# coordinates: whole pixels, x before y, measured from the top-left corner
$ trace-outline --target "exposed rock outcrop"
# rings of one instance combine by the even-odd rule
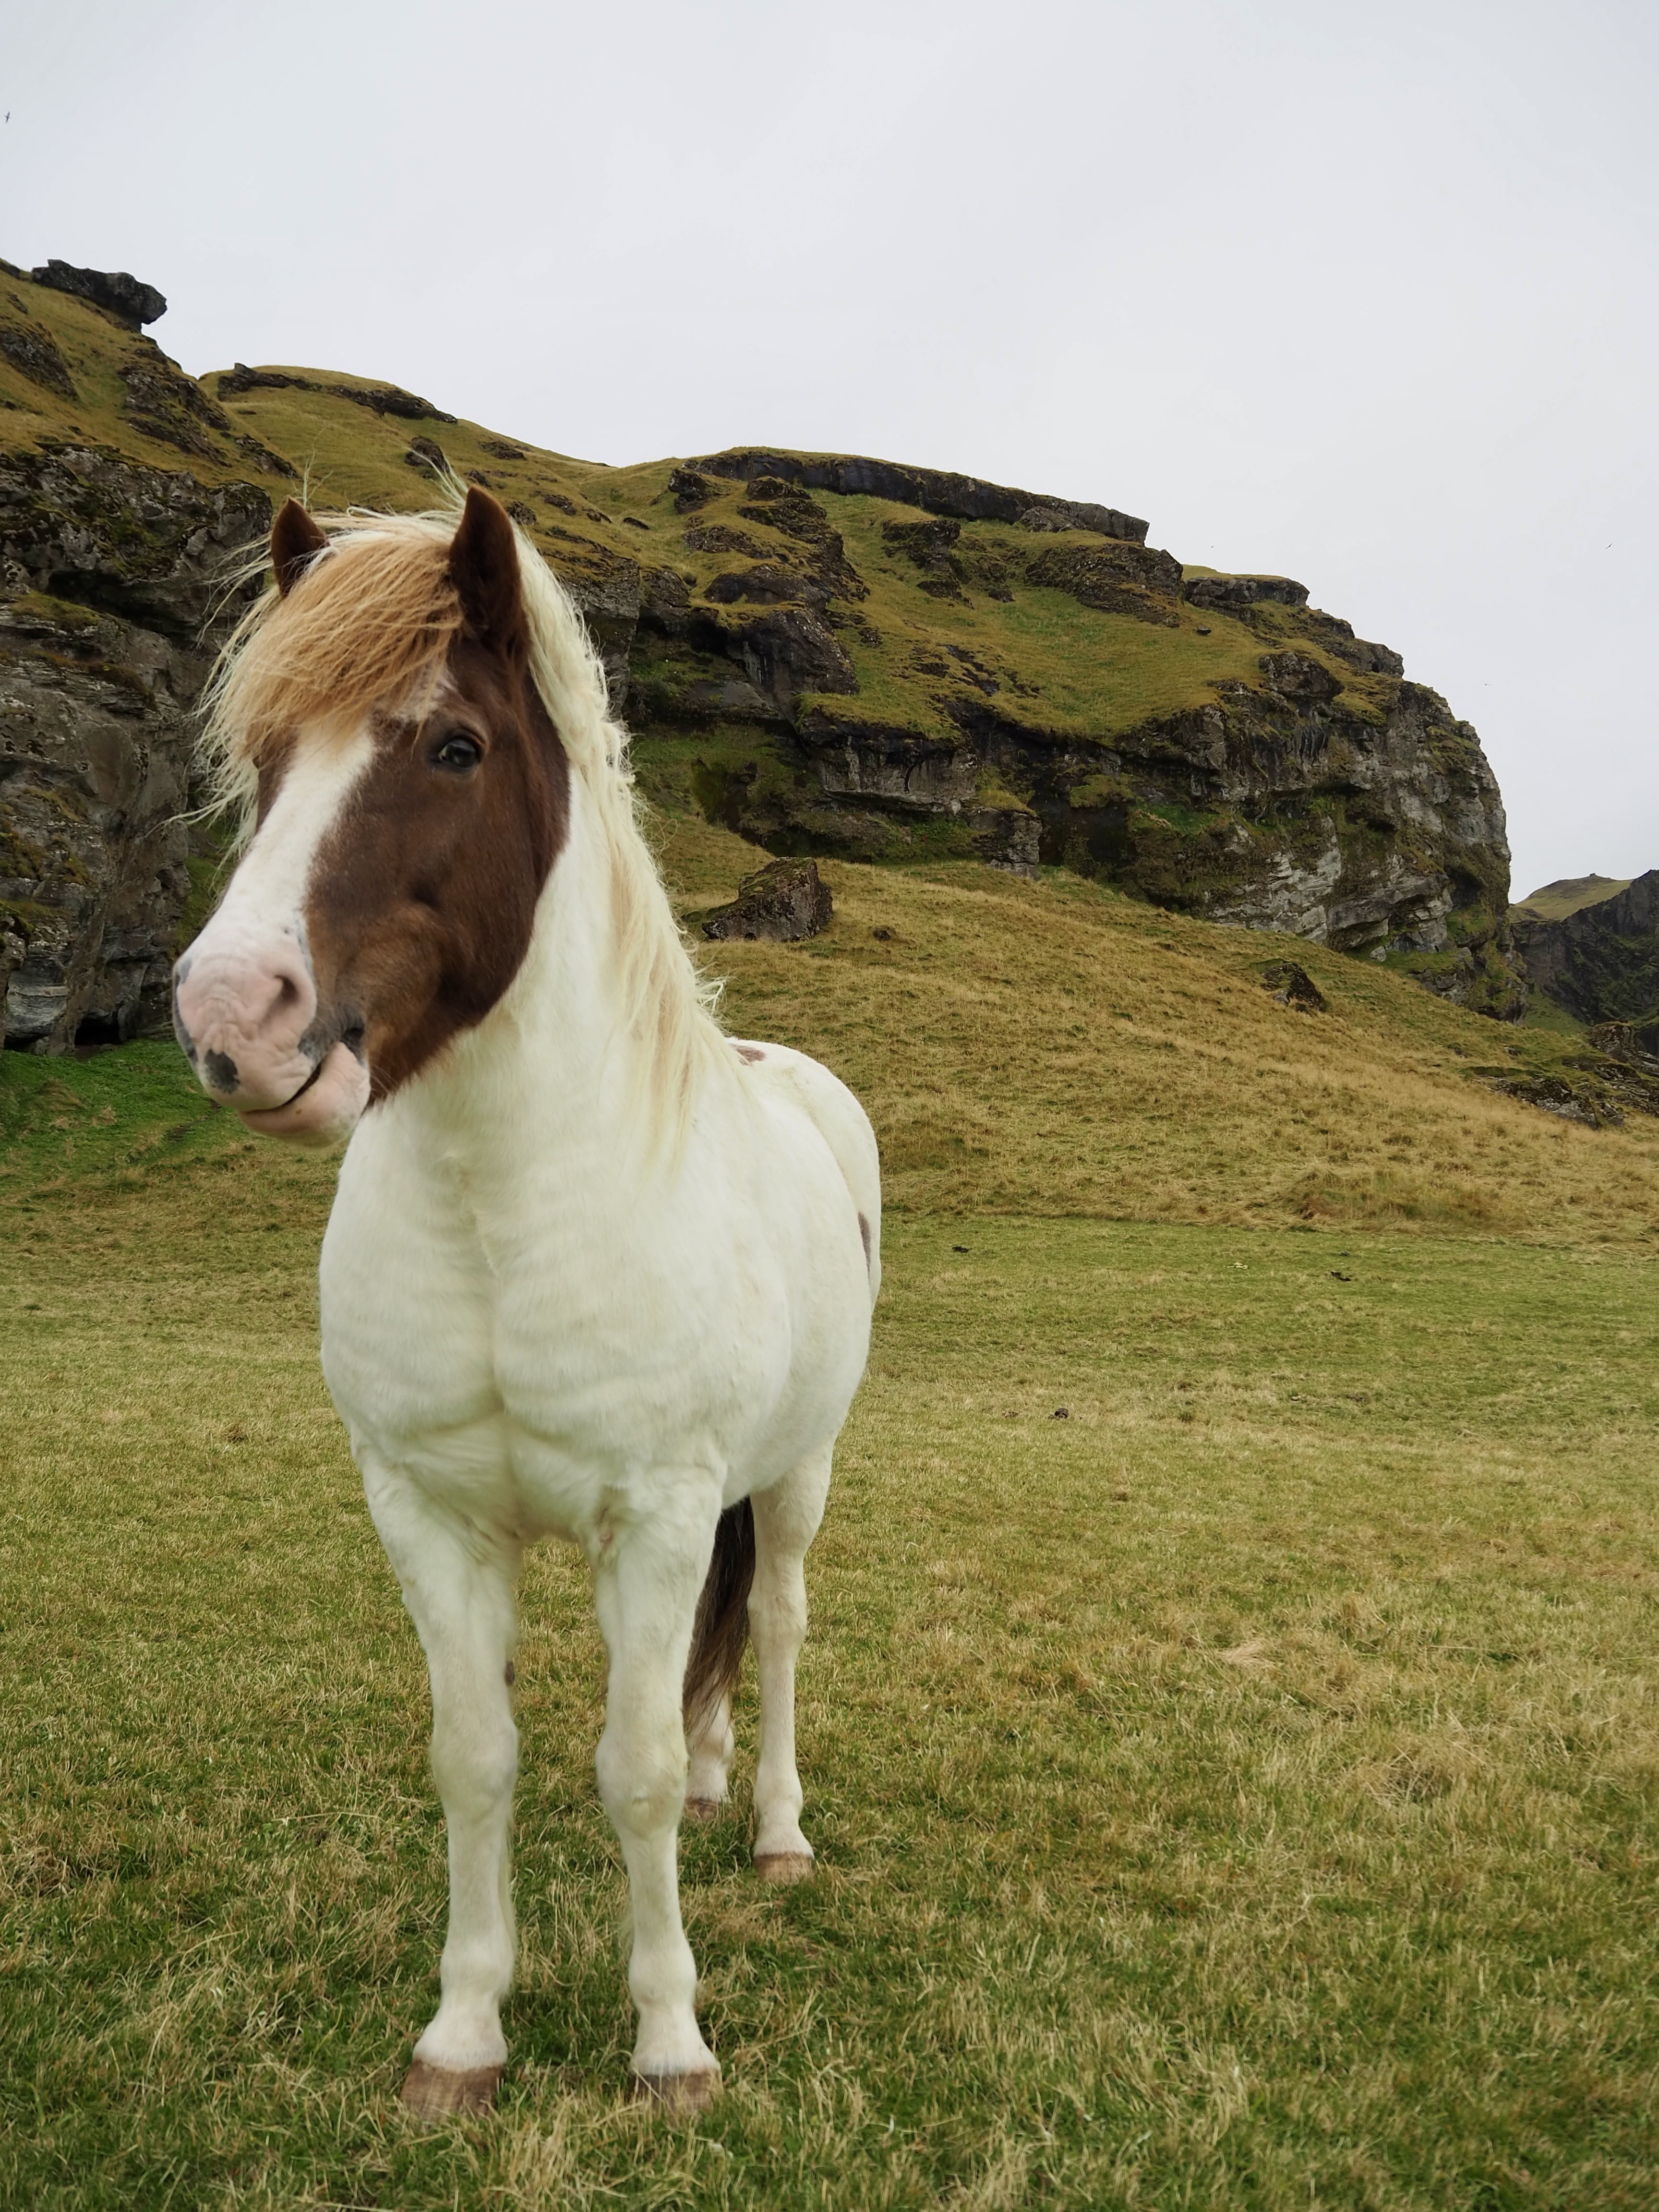
[[[66,445],[30,456],[0,453],[0,927],[19,941],[3,999],[5,1042],[58,1049],[76,1041],[167,1033],[169,971],[189,884],[189,716],[210,662],[213,635],[204,636],[228,557],[260,540],[270,526],[270,497],[253,485],[205,486],[187,472],[150,470],[100,448]]]
[[[859,693],[857,647],[890,644],[869,623],[865,577],[854,597],[827,569],[732,533],[715,502],[720,478],[788,458],[747,453],[705,457],[670,480],[678,507],[697,516],[684,539],[693,550],[753,556],[662,611],[642,605],[629,709],[637,727],[686,743],[705,730],[723,740],[701,750],[692,782],[706,812],[772,850],[884,860],[957,850],[1018,870],[1057,862],[1207,919],[1296,934],[1412,967],[1430,988],[1495,1016],[1518,1016],[1525,991],[1510,957],[1507,845],[1501,798],[1474,732],[1427,687],[1402,681],[1400,657],[1307,603],[1306,587],[1284,578],[1184,578],[1178,562],[1135,539],[976,525],[945,514],[879,522],[881,551],[929,599],[968,609],[1034,587],[1063,594],[1079,608],[1177,631],[1193,599],[1259,640],[1250,678],[1217,681],[1203,703],[1092,733],[1045,718],[1042,690],[1013,662],[948,635],[909,648],[906,666],[930,695],[933,729],[872,713]],[[864,484],[878,465],[817,459],[797,471],[822,485]],[[766,605],[769,649],[712,605],[722,610]],[[1006,514],[1017,502],[981,486],[978,504]],[[730,734],[747,725],[756,735],[746,756]],[[851,563],[836,531],[834,562],[843,574]]]
[[[981,860],[1018,872],[1056,863],[1194,915],[1303,935],[1404,967],[1432,988],[1498,1016],[1518,1013],[1502,803],[1475,734],[1386,647],[1361,639],[1288,577],[1188,574],[1121,509],[867,458],[746,449],[622,471],[569,460],[468,423],[401,386],[319,371],[240,364],[198,383],[137,329],[154,297],[27,279],[7,264],[0,281],[0,884],[10,1041],[46,1047],[160,1025],[187,884],[189,715],[217,637],[216,597],[295,478],[295,453],[329,453],[329,499],[371,506],[427,505],[434,469],[494,489],[559,573],[588,622],[647,793],[704,811],[781,859]]]
[[[30,271],[34,283],[85,300],[116,316],[123,324],[135,331],[161,318],[167,312],[167,301],[159,290],[125,272],[111,272],[76,267],[55,258]]]
[[[1516,935],[1531,982],[1579,1019],[1592,1024],[1629,1024],[1635,1044],[1649,1054],[1659,1053],[1659,868],[1648,872],[1607,897],[1593,898],[1558,919],[1540,918],[1524,905],[1515,910]]]
[[[891,463],[861,456],[833,455],[804,456],[744,448],[705,457],[690,466],[719,476],[748,481],[768,477],[843,495],[868,495],[938,514],[965,520],[1001,521],[1041,530],[1086,529],[1115,538],[1145,541],[1148,523],[1109,507],[1038,495],[954,473]]]

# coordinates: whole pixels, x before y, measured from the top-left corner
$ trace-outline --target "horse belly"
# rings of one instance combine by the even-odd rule
[[[848,1263],[824,1269],[813,1285],[815,1295],[794,1316],[786,1383],[762,1419],[756,1421],[734,1455],[726,1480],[726,1503],[769,1486],[839,1434],[864,1371],[869,1344],[869,1307],[863,1269]]]
[[[778,1478],[836,1432],[861,1372],[867,1343],[869,1302],[856,1212],[819,1138],[794,1127],[764,1133],[767,1163],[711,1147],[684,1175],[674,1204],[580,1224],[572,1217],[544,1244],[528,1239],[498,1282],[495,1358],[523,1485],[533,1497],[568,1495],[572,1465],[586,1462],[611,1500],[645,1497],[659,1478],[704,1473],[718,1480],[727,1503]],[[526,1215],[548,1220],[557,1209],[552,1198]]]

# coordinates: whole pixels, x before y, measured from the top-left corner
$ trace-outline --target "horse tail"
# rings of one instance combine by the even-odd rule
[[[683,1709],[687,1738],[695,1741],[738,1683],[748,1632],[748,1604],[756,1565],[754,1518],[750,1501],[745,1498],[720,1514],[709,1568],[698,1603],[684,1687]]]

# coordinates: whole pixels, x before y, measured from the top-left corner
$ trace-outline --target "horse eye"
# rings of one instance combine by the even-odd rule
[[[474,738],[459,733],[450,736],[437,747],[431,755],[432,765],[455,773],[465,773],[477,767],[483,757],[483,748]]]

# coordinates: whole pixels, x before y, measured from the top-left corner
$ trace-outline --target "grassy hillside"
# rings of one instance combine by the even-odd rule
[[[1139,544],[1131,519],[999,490],[1002,508],[930,511],[915,471],[822,456],[736,453],[610,468],[538,448],[373,378],[289,365],[184,376],[149,338],[21,277],[0,280],[0,459],[18,473],[5,549],[30,574],[65,565],[66,592],[121,597],[107,574],[88,584],[73,564],[90,517],[64,518],[64,477],[97,475],[76,447],[191,472],[208,487],[243,481],[274,501],[297,489],[319,507],[410,508],[432,501],[434,465],[496,491],[579,598],[636,731],[647,784],[777,851],[817,851],[860,860],[992,857],[1021,867],[1039,858],[1138,891],[1163,908],[1325,933],[1350,950],[1382,952],[1445,994],[1509,1019],[1525,997],[1507,957],[1508,864],[1497,789],[1474,732],[1399,665],[1282,579],[1226,579]]]
[[[1171,917],[1055,871],[1035,884],[969,866],[898,872],[825,864],[838,905],[830,930],[804,945],[722,943],[706,963],[727,978],[723,1018],[740,1033],[780,1037],[825,1056],[872,1103],[895,1201],[917,1209],[1091,1214],[1124,1219],[1437,1227],[1652,1244],[1659,1237],[1659,1121],[1632,1113],[1621,1128],[1590,1129],[1494,1091],[1493,1082],[1537,1085],[1574,1067],[1579,1041],[1571,1028],[1502,1030],[1378,966],[1297,942]],[[682,818],[665,831],[664,866],[691,908],[729,896],[751,849],[700,823]],[[1326,1014],[1296,1012],[1263,987],[1262,968],[1293,955],[1327,995]]]
[[[819,493],[867,591],[842,639],[859,677],[856,698],[832,697],[836,713],[955,740],[949,705],[982,701],[986,678],[1001,685],[1000,710],[1042,729],[1100,741],[1147,720],[1210,704],[1219,684],[1260,688],[1263,638],[1299,635],[1293,609],[1255,610],[1249,626],[1222,612],[1172,607],[1172,628],[1085,605],[1062,589],[1025,584],[1020,533],[991,523],[964,524],[959,556],[987,575],[1003,567],[1012,578],[1006,599],[933,596],[921,588],[927,579],[884,535],[884,527],[914,527],[916,511],[881,498]],[[313,388],[250,389],[223,402],[237,428],[301,462],[307,496],[318,505],[410,507],[430,496],[430,482],[406,463],[411,432],[430,438],[464,477],[484,483],[514,507],[550,563],[574,580],[601,583],[616,557],[677,574],[695,597],[733,564],[732,544],[687,546],[686,518],[669,482],[679,465],[673,459],[618,468],[574,460],[470,423],[374,417],[325,387],[370,383],[319,369],[278,369]],[[782,564],[799,558],[799,543],[753,509],[749,485],[713,478],[696,514],[696,536],[748,539],[757,556]],[[1352,694],[1381,709],[1381,685],[1324,654],[1322,664]],[[1057,559],[1098,548],[1098,538],[1073,531],[1051,534],[1044,547]],[[832,702],[807,691],[802,706]]]
[[[1559,879],[1535,890],[1511,908],[1516,917],[1548,921],[1559,921],[1587,907],[1610,899],[1630,887],[1631,879],[1609,879],[1593,873],[1583,878]]]
[[[1492,1090],[1494,1081],[1535,1088],[1573,1075],[1580,1042],[1571,1029],[1501,1030],[1378,966],[1292,941],[1175,918],[1054,871],[1031,883],[969,863],[902,871],[825,863],[837,910],[829,931],[804,945],[704,946],[705,965],[727,980],[723,1018],[737,1033],[778,1038],[821,1055],[859,1090],[876,1120],[891,1201],[913,1211],[1080,1215],[1145,1221],[1420,1228],[1653,1247],[1659,1243],[1659,1121],[1632,1112],[1621,1127],[1588,1127]],[[0,1193],[58,1162],[64,1179],[127,1174],[130,1150],[221,1148],[232,1164],[248,1140],[197,1092],[172,1048],[157,1045],[120,1062],[0,1060],[0,1103],[21,1147],[0,1172]],[[659,820],[663,862],[687,910],[727,898],[756,858],[751,846],[690,816]],[[1263,987],[1262,967],[1291,954],[1327,995],[1325,1014],[1298,1013]],[[320,1191],[332,1170],[297,1163],[282,1171]]]

